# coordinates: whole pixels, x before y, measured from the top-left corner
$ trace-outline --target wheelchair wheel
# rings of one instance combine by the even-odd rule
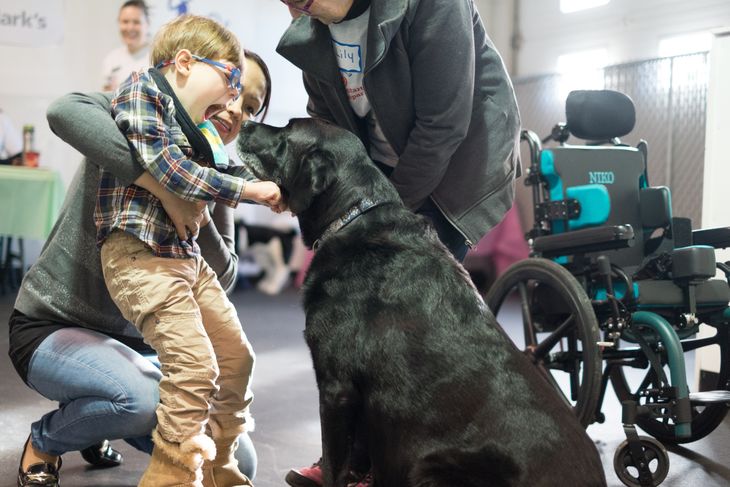
[[[669,458],[665,448],[661,443],[650,437],[640,436],[641,447],[647,460],[652,479],[649,485],[654,486],[660,485],[665,479],[669,470]],[[631,453],[627,439],[620,444],[615,453],[614,458],[614,469],[620,481],[625,485],[631,487],[641,487],[645,485],[640,482],[638,466]]]
[[[674,430],[674,423],[670,418],[657,416],[641,416],[636,418],[636,424],[644,431],[664,443],[673,444],[687,443],[699,440],[712,432],[724,419],[728,411],[727,403],[715,403],[704,405],[692,404],[691,436],[684,438],[676,438]],[[643,373],[641,383],[637,379],[629,381],[622,367],[616,367],[611,370],[610,379],[615,392],[620,401],[632,399],[643,405],[647,404],[648,399],[639,395],[638,391],[661,386],[652,367],[648,366]],[[719,347],[720,355],[720,369],[715,383],[710,385],[713,390],[730,390],[730,355],[728,333],[726,328],[718,328],[715,347]],[[663,359],[662,363],[666,376],[670,376],[669,368]],[[690,391],[699,389],[690,387]],[[666,414],[669,410],[662,410]]]
[[[584,290],[573,275],[560,265],[542,258],[530,258],[512,265],[491,287],[486,297],[487,304],[503,327],[511,321],[519,321],[520,312],[524,343],[514,336],[510,336],[515,343],[539,369],[572,409],[582,424],[586,427],[594,421],[601,384],[601,354],[597,342],[601,339],[598,325],[591,303]]]

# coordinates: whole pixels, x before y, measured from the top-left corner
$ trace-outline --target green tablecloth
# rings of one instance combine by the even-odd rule
[[[0,166],[0,235],[8,235],[33,239],[45,240],[52,228],[62,204],[64,195],[64,188],[59,173],[53,170],[8,166]]]

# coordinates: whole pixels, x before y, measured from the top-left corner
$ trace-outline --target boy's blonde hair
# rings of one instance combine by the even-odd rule
[[[233,33],[217,22],[209,18],[195,15],[182,15],[164,25],[155,36],[151,48],[151,65],[156,66],[160,63],[173,59],[181,49],[188,49],[193,54],[215,60],[224,59],[241,69],[242,64],[241,47],[239,41]]]

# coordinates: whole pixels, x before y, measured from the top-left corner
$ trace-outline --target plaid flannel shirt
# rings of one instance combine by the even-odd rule
[[[194,152],[175,117],[175,109],[172,97],[160,91],[148,73],[140,72],[132,75],[118,90],[112,102],[112,115],[120,129],[126,136],[140,163],[163,187],[185,200],[213,200],[234,207],[241,201],[245,185],[244,178],[252,176],[241,166],[229,166],[224,174],[211,167],[204,167],[190,160]],[[99,248],[113,230],[118,229],[134,235],[150,247],[154,254],[161,257],[184,258],[199,255],[200,250],[193,238],[184,241],[178,238],[174,225],[164,210],[159,199],[144,189],[134,185],[124,186],[109,171],[102,171],[94,216],[97,229],[97,244]]]

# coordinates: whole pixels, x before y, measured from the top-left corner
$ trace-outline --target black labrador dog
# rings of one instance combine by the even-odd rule
[[[329,123],[312,119],[295,119],[282,128],[250,123],[242,127],[237,150],[247,168],[258,178],[278,182],[293,213],[298,216],[304,242],[316,251],[304,285],[305,337],[311,351],[319,392],[325,486],[346,486],[355,442],[365,445],[376,487],[559,486],[605,486],[605,477],[596,447],[561,398],[503,333],[464,270],[449,253],[426,220],[404,208],[395,189],[373,163],[357,137]]]

